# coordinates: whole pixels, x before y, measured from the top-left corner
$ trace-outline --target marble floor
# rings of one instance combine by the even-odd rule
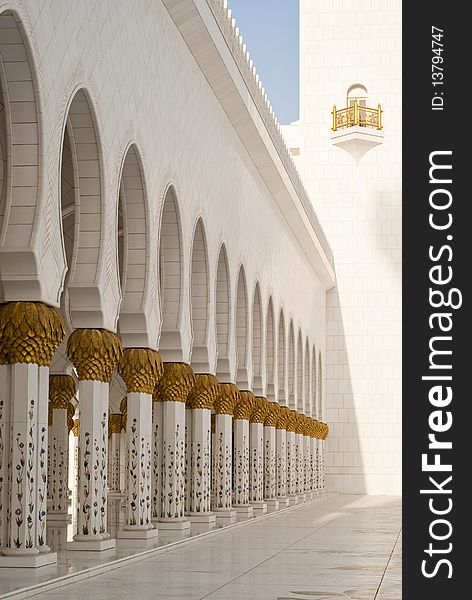
[[[199,539],[156,555],[137,557],[138,561],[84,579],[40,594],[35,590],[34,600],[123,600],[133,598],[137,600],[204,600],[401,600],[401,499],[396,497],[353,496],[337,495],[327,497],[282,513]],[[4,591],[2,571],[0,575],[0,599]]]

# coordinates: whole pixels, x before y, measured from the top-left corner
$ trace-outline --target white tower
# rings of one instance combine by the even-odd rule
[[[300,0],[300,89],[299,155],[296,160],[334,252],[338,285],[327,294],[327,357],[325,369],[325,403],[321,417],[330,424],[326,461],[327,489],[348,493],[397,494],[401,490],[401,0]],[[377,128],[362,123],[362,107],[383,108],[381,143],[367,152],[357,164],[349,153],[333,145],[333,104],[339,110],[350,106],[349,92],[355,94],[361,121],[354,124],[364,138]]]

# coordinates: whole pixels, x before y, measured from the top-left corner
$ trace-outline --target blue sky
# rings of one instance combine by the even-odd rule
[[[234,17],[257,69],[278,119],[283,124],[297,120],[299,115],[299,30],[298,26],[299,12],[299,0],[228,0],[228,4],[232,11]]]

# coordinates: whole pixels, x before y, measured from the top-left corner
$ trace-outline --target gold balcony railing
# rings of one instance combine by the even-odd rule
[[[333,106],[332,115],[332,130],[334,131],[355,126],[363,127],[380,130],[383,128],[382,123],[382,115],[383,111],[379,103],[377,109],[359,105],[357,100],[355,100],[353,105],[339,110],[336,109],[336,105]]]

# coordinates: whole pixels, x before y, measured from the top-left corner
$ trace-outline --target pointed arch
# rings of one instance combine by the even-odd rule
[[[311,415],[312,400],[311,402],[310,386],[309,382],[310,378],[310,358],[308,337],[306,337],[305,345],[304,358],[304,415]]]
[[[303,381],[303,347],[301,330],[299,327],[297,338],[296,371],[297,369],[296,394],[296,409],[303,413],[304,409]]]
[[[316,352],[316,348],[313,344],[311,359],[311,389],[312,411],[312,416],[317,419],[319,414],[318,404],[317,383],[317,375]]]
[[[41,200],[47,196],[41,190],[44,180],[41,176],[44,152],[41,142],[42,131],[40,96],[35,75],[36,71],[26,29],[17,13],[11,9],[0,12],[0,246],[3,250],[0,254],[0,269],[3,280],[0,284],[0,300],[2,300],[5,287],[13,286],[11,292],[6,292],[7,297],[13,295],[12,299],[19,299],[24,292],[27,300],[33,300],[33,295],[40,293],[41,283],[37,280],[33,283],[30,270],[36,259],[32,257],[18,259],[18,250],[29,253],[38,220],[38,209],[42,209]],[[25,267],[25,278],[22,272]]]
[[[183,259],[180,214],[176,193],[173,186],[169,186],[166,191],[162,210],[159,243],[159,277],[162,324],[160,342],[160,350],[164,360],[173,361],[183,361],[181,333],[182,293]]]
[[[192,366],[199,365],[196,371],[209,372],[208,361],[208,349],[207,345],[208,335],[209,286],[208,254],[206,238],[203,220],[199,217],[194,231],[191,260],[191,279],[190,283],[191,297],[191,304],[190,309],[193,338],[192,359]]]
[[[217,377],[222,382],[230,380],[229,355],[231,316],[230,278],[227,253],[225,244],[223,243],[220,249],[217,266],[216,287],[215,317],[217,345]]]
[[[281,309],[280,312],[278,326],[278,349],[277,353],[278,359],[278,400],[280,404],[286,406],[287,404],[286,386],[287,380],[287,367],[286,344],[286,340],[285,321],[283,309]]]
[[[263,342],[263,323],[261,295],[259,283],[257,281],[256,283],[253,300],[252,336],[252,356],[253,378],[253,390],[256,395],[262,395],[263,391],[262,384],[262,364]]]
[[[68,267],[66,282],[67,289],[63,303],[67,308],[73,328],[88,327],[96,327],[115,328],[120,300],[119,279],[115,239],[105,238],[106,223],[103,176],[103,158],[95,110],[88,89],[82,87],[76,89],[71,98],[64,127],[61,153],[60,176],[60,190],[63,240]],[[113,325],[104,323],[111,318],[115,321]],[[109,303],[116,302],[116,313]],[[110,285],[110,276],[117,279]]]
[[[272,297],[269,298],[266,321],[266,375],[267,397],[269,401],[275,401],[276,398],[275,389],[275,328],[274,313]]]
[[[149,310],[146,305],[146,296],[151,278],[155,289],[155,281],[150,270],[150,249],[147,196],[143,168],[141,158],[135,144],[130,144],[125,153],[122,165],[118,209],[118,259],[122,301],[120,312],[119,330],[124,346],[152,346],[156,343],[156,339],[150,339],[147,324],[150,319]]]
[[[290,409],[296,409],[296,401],[295,378],[295,343],[293,322],[294,321],[290,320],[289,330],[288,345],[288,405]]]
[[[241,265],[238,276],[236,299],[236,353],[237,375],[237,385],[243,389],[249,387],[248,368],[248,333],[249,323],[248,306],[247,287],[245,271],[243,265]]]

